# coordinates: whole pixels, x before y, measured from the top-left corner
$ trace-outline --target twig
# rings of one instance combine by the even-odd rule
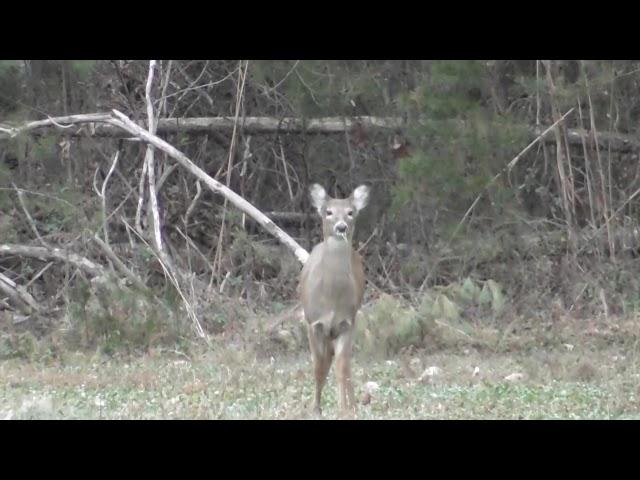
[[[226,286],[227,281],[231,274],[231,271],[227,271],[219,287],[219,293],[222,294],[224,290],[225,284]]]
[[[367,245],[373,238],[375,236],[378,234],[378,227],[376,226],[373,231],[369,237],[357,250],[359,252],[364,249]]]
[[[588,150],[585,138],[582,138],[582,144],[585,167],[585,182],[586,184],[589,202],[589,211],[593,228],[596,228],[596,222],[594,210],[595,206],[593,189],[592,184],[592,173],[591,164],[589,156],[590,155]],[[580,124],[584,129],[584,123],[580,98],[579,95],[577,99]]]
[[[251,139],[253,138],[249,134],[244,140],[244,149],[242,157],[242,167],[239,175],[243,178],[246,173],[247,167],[247,161],[253,157],[253,153],[251,151]]]
[[[536,60],[536,128],[540,128],[540,114],[541,108],[540,89],[539,70],[540,64],[540,60]]]
[[[78,208],[78,206],[71,203],[61,198],[52,195],[26,190],[22,188],[19,188],[19,191],[24,194],[34,195],[35,196],[39,196],[53,200],[61,202],[72,208]],[[0,187],[0,191],[4,191],[15,190],[15,185],[14,188]]]
[[[296,60],[296,61],[292,68],[287,73],[277,84],[272,87],[268,89],[268,93],[270,93],[278,88],[290,75],[296,68],[300,62],[300,60]]]
[[[100,239],[97,234],[93,236],[93,239],[102,250],[107,256],[114,264],[120,272],[124,274],[139,290],[144,291],[148,291],[147,286],[117,257],[109,245],[105,242]]]
[[[609,307],[608,305],[604,288],[600,288],[600,293],[599,291],[601,301],[603,306],[603,310],[605,317],[606,322],[608,323],[609,319]]]
[[[283,166],[285,175],[285,179],[287,184],[289,196],[290,196],[290,200],[293,201],[293,194],[288,172],[286,159],[285,158],[284,150],[282,144],[281,139],[279,138],[280,156]]]
[[[114,155],[113,161],[103,183],[100,193],[101,202],[102,206],[103,220],[103,226],[104,238],[107,245],[109,244],[108,229],[107,215],[106,196],[106,189],[108,182],[114,171],[117,165],[119,157],[120,151],[119,148]]]
[[[598,132],[596,127],[594,110],[590,92],[590,87],[583,62],[581,64],[587,92],[587,97],[589,102],[590,118],[590,126],[592,131],[595,144],[596,154],[596,159],[598,166],[603,207],[602,215],[605,220],[609,218],[605,223],[610,256],[613,260],[615,257],[615,247],[612,236],[611,230],[609,226],[609,221],[613,219],[615,215],[609,215],[610,210],[613,208],[609,203],[606,188],[606,180],[604,175],[604,171],[601,159],[600,150],[598,140]]]
[[[29,281],[25,286],[25,288],[27,288],[31,285],[41,276],[53,265],[53,262],[49,262],[35,275]]]
[[[196,183],[196,194],[190,204],[185,214],[183,222],[184,222],[185,226],[188,222],[188,220],[194,209],[201,195],[202,191],[201,186],[201,182],[198,180]]]
[[[158,111],[162,113],[166,116],[166,109],[167,103],[166,98],[167,100],[166,94],[167,88],[170,82],[170,77],[173,63],[172,60],[169,60],[166,73],[163,82],[161,89],[161,96],[159,100],[159,104]]]
[[[28,315],[32,313],[32,311],[39,312],[40,308],[34,298],[24,289],[0,272],[0,290],[10,297],[22,311]]]
[[[313,91],[307,84],[297,70],[295,73],[298,78],[302,84],[308,91],[312,99],[316,105],[320,106],[320,104],[315,97]]]
[[[100,171],[100,166],[98,165],[95,170],[93,176],[92,182],[92,186],[94,191],[99,198],[101,194],[97,184],[98,180],[98,175]]]
[[[138,187],[138,193],[139,195],[135,218],[135,226],[137,231],[141,234],[143,233],[142,224],[142,211],[144,204],[145,185],[145,181],[148,169],[148,162],[144,161],[140,179]]]
[[[130,90],[125,79],[122,70],[123,65],[124,67],[124,62],[120,61],[111,61],[115,69],[121,84],[122,89],[125,91],[126,97],[130,111],[133,113],[134,120],[139,121],[139,115],[138,110],[135,103]]]
[[[21,207],[33,232],[42,245],[48,248],[48,245],[40,235],[33,219],[29,213],[23,198],[22,193],[12,181],[12,185],[16,193]]]
[[[567,163],[570,168],[568,153],[568,146],[563,141],[562,130],[555,128],[554,133],[556,144],[556,160],[558,188],[561,193],[562,201],[562,210],[564,215],[572,252],[576,251],[576,241],[574,229],[574,217],[572,208],[573,188],[573,183],[568,181],[563,158],[567,156]],[[547,83],[549,88],[550,102],[553,119],[559,118],[559,110],[555,99],[556,93],[556,88],[552,76],[550,59],[542,62],[545,67]]]
[[[231,179],[232,163],[237,141],[237,129],[241,106],[244,93],[244,88],[248,67],[248,61],[246,61],[244,71],[241,66],[242,61],[238,67],[239,73],[239,81],[237,89],[236,106],[234,126],[230,145],[226,177],[226,187],[229,188]],[[222,242],[224,237],[225,221],[227,205],[227,198],[225,197],[223,208],[221,225],[218,240],[215,257],[213,262],[216,274],[218,277],[220,268],[222,261]]]
[[[164,171],[161,177],[158,181],[156,185],[156,193],[160,192],[161,189],[171,173],[178,167],[178,164],[173,164],[168,168]]]
[[[122,217],[123,224],[139,238],[155,255],[166,276],[174,286],[174,287],[180,296],[182,300],[188,315],[191,319],[197,334],[206,341],[208,342],[209,340],[201,325],[193,308],[183,293],[173,268],[172,266],[165,264],[162,258],[148,242],[130,226],[128,222]]]
[[[474,337],[472,337],[468,334],[462,330],[451,325],[443,321],[439,320],[435,320],[435,323],[441,326],[446,327],[453,330],[458,333],[468,338],[472,339]]]
[[[191,91],[199,90],[222,83],[232,77],[236,73],[237,67],[227,75],[220,80],[215,81],[200,85],[196,86],[192,86],[198,81],[202,74],[186,88],[175,92],[166,96],[168,98],[178,95],[183,94],[176,103],[176,105],[181,101],[183,97],[186,92]],[[212,98],[205,92],[197,92],[200,93],[206,98],[208,103],[212,106],[214,105]],[[182,73],[189,82],[190,80],[187,74],[183,70]],[[206,69],[206,65],[202,72],[203,74]]]
[[[628,204],[640,194],[640,189],[637,189],[634,193],[627,198],[620,206],[618,209],[605,219],[604,223],[597,228],[592,236],[588,239],[584,246],[579,249],[576,253],[581,253],[587,246],[589,242],[596,238],[601,230],[606,227],[608,230],[610,222],[626,207],[627,203]]]
[[[321,218],[318,216],[310,216],[306,213],[302,212],[285,212],[273,211],[271,212],[263,212],[264,215],[271,219],[275,221],[288,222],[303,222],[308,220],[312,223],[317,223],[321,221]],[[219,213],[212,216],[215,220],[222,220],[222,213]]]
[[[213,271],[213,266],[208,259],[200,250],[195,244],[191,238],[190,238],[176,226],[172,227],[182,236],[187,243],[189,247],[194,249],[202,259],[207,266],[209,267],[210,271]]]
[[[156,130],[159,116],[167,116],[167,108],[166,91],[169,83],[173,83],[170,80],[173,62],[169,60],[166,73],[162,82],[162,91],[157,111],[159,112],[154,122]],[[172,173],[176,166],[175,164],[166,170],[166,154],[167,153],[163,153],[163,161],[160,165],[162,172],[160,179],[156,184],[156,197],[160,190],[159,186],[161,187],[171,173]],[[161,68],[162,66],[162,62],[160,62]],[[163,166],[165,169],[162,169]]]
[[[111,213],[107,216],[106,221],[108,221],[114,216],[115,216],[128,200],[134,192],[136,191],[130,188],[128,193],[127,193],[125,197]]]
[[[449,239],[449,243],[456,236],[462,225],[477,204],[487,188],[491,186],[504,172],[512,170],[525,153],[526,153],[550,131],[554,128],[570,114],[573,112],[574,108],[572,108],[538,136],[517,155],[497,174],[487,183],[480,194],[476,198],[472,204],[463,216],[453,233]]]

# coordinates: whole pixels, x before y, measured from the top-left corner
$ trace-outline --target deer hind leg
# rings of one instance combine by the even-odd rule
[[[316,322],[308,327],[308,333],[309,341],[313,362],[316,388],[315,393],[315,400],[314,411],[316,415],[321,416],[321,396],[333,358],[333,348],[331,347],[330,340],[325,332],[323,323]]]
[[[339,394],[339,401],[340,409],[342,414],[349,414],[354,412],[356,405],[351,372],[352,341],[353,337],[352,330],[351,328],[343,332],[336,338],[336,372]]]

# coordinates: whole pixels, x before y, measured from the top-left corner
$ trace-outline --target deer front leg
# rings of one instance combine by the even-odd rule
[[[351,372],[352,340],[353,336],[351,330],[341,334],[336,341],[336,373],[338,385],[340,410],[343,415],[348,415],[354,413],[356,405]]]
[[[315,399],[314,412],[317,416],[321,416],[321,396],[332,361],[333,357],[333,351],[330,346],[328,337],[324,333],[322,323],[315,323],[308,326],[308,334],[310,347],[312,355],[314,369],[316,390],[315,391]]]

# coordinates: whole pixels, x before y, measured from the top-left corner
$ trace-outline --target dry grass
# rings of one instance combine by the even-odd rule
[[[498,284],[476,284],[466,281],[441,290],[426,292],[423,298],[413,303],[385,295],[363,307],[359,320],[354,362],[356,394],[362,400],[356,417],[360,419],[575,419],[640,418],[640,371],[638,367],[640,348],[640,317],[633,311],[616,316],[591,316],[583,319],[551,302],[546,310],[515,310],[502,295]],[[310,419],[314,388],[308,346],[301,326],[293,318],[281,327],[278,338],[270,337],[255,325],[270,323],[266,318],[251,318],[251,322],[230,321],[208,348],[197,347],[185,352],[179,346],[147,345],[143,353],[107,356],[98,344],[93,352],[75,353],[61,345],[52,355],[49,343],[13,333],[12,342],[4,342],[5,359],[0,364],[0,418],[109,419]],[[336,381],[332,372],[323,396],[325,418],[337,418]],[[13,349],[22,355],[8,355]]]
[[[358,397],[367,399],[359,407],[357,419],[575,419],[640,418],[640,377],[636,336],[620,328],[616,329],[610,329],[608,336],[595,337],[583,332],[570,343],[545,346],[535,334],[529,336],[524,349],[495,351],[472,344],[451,346],[432,353],[425,350],[414,350],[383,359],[375,359],[363,352],[356,354],[354,369]],[[118,360],[84,354],[66,354],[56,361],[41,362],[13,359],[0,362],[0,418],[107,419],[309,419],[313,393],[310,359],[304,350],[286,353],[280,350],[271,356],[260,354],[249,344],[233,348],[222,342],[189,357],[170,351],[159,351],[140,357]],[[332,373],[324,397],[326,418],[337,418],[336,384]]]

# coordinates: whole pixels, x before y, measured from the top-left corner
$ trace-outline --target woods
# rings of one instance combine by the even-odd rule
[[[102,355],[148,355],[151,351],[213,349],[239,344],[260,358],[305,353],[306,335],[296,296],[298,276],[313,246],[323,239],[320,222],[309,197],[310,185],[320,183],[332,198],[345,198],[360,184],[370,187],[369,204],[359,217],[353,247],[365,258],[366,292],[355,335],[356,353],[363,359],[405,360],[411,378],[411,357],[464,351],[521,352],[542,346],[587,345],[586,332],[605,331],[631,342],[637,337],[640,169],[639,164],[640,71],[636,61],[608,60],[369,60],[335,61],[287,60],[134,60],[8,60],[0,61],[0,359],[59,358],[69,352],[99,351]]]

